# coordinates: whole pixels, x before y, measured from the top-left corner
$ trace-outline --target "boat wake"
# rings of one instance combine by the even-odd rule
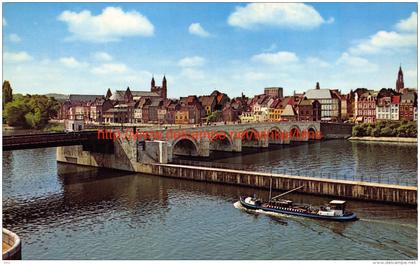
[[[358,220],[368,222],[379,223],[387,225],[397,226],[410,228],[416,230],[418,229],[417,226],[409,224],[405,224],[392,222],[384,221],[380,220],[370,219],[361,218]]]

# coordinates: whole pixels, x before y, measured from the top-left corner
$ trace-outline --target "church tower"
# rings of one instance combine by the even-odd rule
[[[402,71],[401,64],[400,66],[397,79],[396,84],[396,88],[397,92],[400,92],[404,87],[403,73]]]
[[[154,77],[152,77],[151,84],[151,90],[149,91],[156,93],[161,97],[159,98],[166,99],[167,97],[167,81],[165,76],[163,77],[162,86],[156,86]]]
[[[152,77],[151,84],[151,91],[155,86],[155,82],[154,77]]]
[[[166,99],[167,97],[167,81],[165,75],[164,75],[162,83],[161,96],[161,98]]]

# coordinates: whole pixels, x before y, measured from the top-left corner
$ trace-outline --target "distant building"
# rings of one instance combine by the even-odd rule
[[[295,110],[292,106],[293,105],[287,105],[284,109],[281,115],[282,119],[282,120],[289,121],[296,121],[297,119],[297,114]]]
[[[399,114],[400,96],[398,95],[394,96],[391,96],[391,105],[390,103],[391,114],[390,119],[393,120],[398,121],[399,119]]]
[[[297,108],[297,113],[299,122],[300,121],[319,121],[321,118],[321,104],[316,100],[303,99],[299,104]]]
[[[396,82],[396,90],[397,92],[401,92],[401,90],[405,87],[404,84],[403,72],[401,66],[400,67],[398,73],[397,79]]]
[[[411,121],[413,121],[415,117],[414,113],[417,106],[417,94],[414,92],[406,92],[401,95],[401,98],[399,110],[399,116],[400,120]]]
[[[165,76],[164,75],[162,82],[162,86],[156,86],[155,81],[153,76],[151,82],[151,87],[150,91],[153,93],[154,93],[158,94],[161,99],[166,99],[167,97],[167,81]]]
[[[357,106],[356,122],[359,123],[363,122],[366,123],[375,123],[376,121],[376,103],[377,95],[375,92],[371,91],[370,92],[366,92],[360,95],[360,97],[356,92],[355,99]]]
[[[321,89],[318,82],[315,89],[309,90],[306,92],[305,97],[310,100],[318,100],[321,105],[321,121],[341,121],[341,101],[339,96],[330,89]]]
[[[213,95],[208,95],[210,96],[201,96],[199,97],[199,101],[200,101],[204,109],[205,109],[206,115],[210,115],[213,111],[214,112],[217,105],[217,96]]]
[[[385,97],[378,98],[376,108],[376,120],[391,120],[391,97],[387,97],[389,96]]]
[[[283,88],[281,87],[266,87],[264,90],[264,94],[272,97],[276,97],[283,98]]]

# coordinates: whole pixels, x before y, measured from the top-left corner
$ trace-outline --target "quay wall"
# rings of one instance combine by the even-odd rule
[[[331,196],[339,198],[343,198],[399,204],[404,205],[417,205],[417,187],[413,187],[375,183],[327,179],[258,172],[228,169],[192,166],[154,163],[147,163],[142,161],[138,161],[137,149],[133,143],[123,141],[115,145],[115,150],[114,154],[100,154],[82,150],[82,146],[66,146],[57,148],[57,161],[82,165],[116,169],[162,176],[167,177],[228,184],[268,189],[270,185],[270,178],[272,177],[273,190],[287,190],[301,186],[305,186],[299,191],[302,193]]]
[[[372,137],[368,136],[360,137],[353,136],[349,138],[348,139],[348,140],[353,141],[363,141],[382,142],[387,142],[406,143],[412,143],[417,144],[417,138],[403,137]]]
[[[150,165],[151,169],[150,173],[156,175],[210,182],[214,182],[269,189],[270,185],[270,179],[272,179],[272,188],[275,190],[289,190],[301,186],[305,186],[298,191],[303,193],[361,200],[383,202],[405,205],[417,205],[417,187],[413,187],[385,184],[340,180],[327,179],[267,173],[215,168],[209,168],[192,166],[155,164]]]
[[[351,137],[352,133],[353,124],[345,123],[320,123],[320,128],[321,132],[325,139],[339,139]]]

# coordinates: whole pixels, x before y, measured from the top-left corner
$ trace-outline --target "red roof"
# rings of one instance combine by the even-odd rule
[[[392,96],[391,102],[393,103],[391,104],[399,104],[400,102],[400,96]]]

